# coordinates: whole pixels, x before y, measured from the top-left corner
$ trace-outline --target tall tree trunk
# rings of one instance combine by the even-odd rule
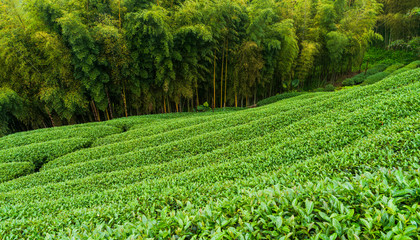
[[[215,77],[216,71],[216,52],[214,49],[214,67],[213,82],[213,91],[214,89],[213,98],[213,109],[215,108],[216,100],[216,85],[215,87],[216,79],[216,75]]]
[[[387,33],[386,24],[384,27],[384,42],[386,48],[388,46],[387,39]]]
[[[179,96],[179,111],[182,112],[182,96]]]
[[[109,113],[107,108],[106,107],[105,111],[108,122],[110,119]]]
[[[99,112],[96,107],[94,100],[91,101],[92,107],[92,108],[95,118],[95,120],[99,122],[101,121],[100,117]]]
[[[224,107],[226,107],[227,95],[227,72],[228,68],[227,70],[228,64],[228,40],[227,38],[226,49],[226,57],[225,72],[225,87],[224,91],[225,89],[224,96]]]
[[[127,104],[126,99],[125,84],[125,83],[123,84],[122,95],[123,100],[125,115],[125,117],[128,117]]]
[[[194,112],[194,99],[191,99],[191,111]]]
[[[225,42],[227,41],[224,41],[222,49],[222,60],[221,77],[221,83],[220,87],[221,88],[220,90],[221,92],[220,97],[221,95],[220,100],[220,108],[223,108],[223,80],[224,66],[224,62],[225,46]]]
[[[163,96],[163,101],[164,113],[167,113],[166,106],[165,96]]]
[[[111,103],[111,100],[110,100],[108,88],[105,88],[106,93],[108,102],[109,112],[110,118],[113,119],[113,115]],[[109,116],[108,116],[108,120],[109,120]],[[107,116],[108,114],[108,113],[107,111]]]
[[[46,109],[47,113],[50,119],[52,126],[53,127],[55,127],[55,124],[52,116],[51,113],[47,107]]]
[[[93,101],[91,101],[90,104],[92,110],[93,118],[94,116],[94,121],[98,121],[97,120],[96,112],[93,105]]]
[[[254,97],[254,106],[256,104],[257,94],[257,84],[255,84]]]
[[[198,83],[196,86],[196,106],[198,107],[199,106],[199,102],[198,89]]]
[[[235,89],[235,108],[237,108],[238,104],[237,93]]]
[[[168,113],[171,113],[170,102],[168,97],[167,101],[168,109],[167,107]]]

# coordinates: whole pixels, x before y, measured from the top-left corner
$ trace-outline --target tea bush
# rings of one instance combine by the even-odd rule
[[[19,147],[11,148],[0,151],[0,163],[15,162],[30,162],[34,164],[36,168],[40,168],[44,164],[51,160],[69,153],[73,152],[78,149],[89,146],[91,142],[91,140],[84,138],[71,138],[69,139],[63,139],[31,144]]]
[[[366,78],[366,80],[361,84],[364,85],[369,85],[377,82],[380,81],[390,75],[388,72],[381,72],[376,74],[375,74]]]
[[[223,110],[218,110],[214,112],[206,112],[195,114],[179,113],[163,114],[164,116],[169,115],[168,120],[159,119],[156,115],[151,115],[152,119],[149,121],[147,120],[140,123],[138,121],[134,121],[128,125],[132,126],[128,128],[128,131],[110,136],[99,138],[95,140],[92,146],[97,146],[121,142],[124,141],[138,139],[142,137],[150,136],[162,133],[173,130],[177,130],[181,128],[199,124],[209,121],[209,119],[213,119],[215,114],[222,117],[226,114],[242,110],[241,108],[235,109],[231,108],[227,108]],[[105,124],[112,124],[113,119],[110,123]]]
[[[34,164],[29,162],[13,162],[11,163],[6,163],[0,164],[0,183],[4,182],[24,176],[30,174],[34,172],[35,168]]]
[[[413,69],[419,68],[420,66],[420,60],[416,61],[415,61],[409,64],[404,67],[397,70],[392,73],[391,75],[397,75]]]
[[[49,131],[32,131],[32,134],[25,133],[19,134],[15,134],[0,138],[0,150],[18,147],[35,143],[43,143],[43,142],[61,139],[78,137],[81,138],[87,138],[92,139],[101,138],[105,136],[110,135],[116,134],[122,132],[122,129],[105,125],[101,125],[93,127],[83,126],[78,126],[76,125],[73,127],[54,128]]]
[[[379,73],[382,72],[390,66],[390,64],[377,64],[370,69],[365,72],[363,72],[351,78],[346,79],[343,81],[343,85],[346,86],[348,86],[360,84],[364,82],[367,78],[371,76]]]
[[[335,91],[335,87],[331,84],[329,84],[325,86],[325,91],[330,92],[331,92]]]
[[[395,64],[394,64],[385,69],[384,72],[389,73],[389,74],[392,73],[397,70],[405,66],[405,64],[399,63]]]
[[[416,239],[420,228],[419,202],[420,180],[419,172],[420,140],[420,69],[413,69],[400,74],[389,76],[371,85],[333,92],[307,93],[260,107],[236,112],[229,110],[225,113],[193,113],[165,118],[141,116],[131,120],[109,121],[94,126],[112,126],[129,131],[95,139],[98,145],[90,147],[91,138],[63,139],[30,144],[1,150],[0,177],[4,168],[18,171],[19,167],[10,168],[11,164],[27,164],[28,172],[15,179],[10,178],[0,183],[0,238],[7,239],[280,239]],[[35,158],[50,161],[38,172],[33,172],[30,167]],[[23,133],[14,137],[31,136]],[[47,130],[32,132],[38,134]]]
[[[288,92],[286,93],[278,94],[274,96],[267,98],[264,99],[257,102],[257,106],[263,106],[269,104],[285,99],[297,96],[304,94],[306,93],[304,92]]]

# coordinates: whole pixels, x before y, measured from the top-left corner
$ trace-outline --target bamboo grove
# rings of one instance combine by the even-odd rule
[[[206,102],[212,107],[239,107],[253,104],[261,99],[281,92],[318,86],[336,81],[342,75],[360,68],[368,44],[382,39],[381,35],[374,32],[378,17],[383,11],[383,4],[374,0],[210,0],[39,0],[0,0],[0,135],[15,131],[93,121],[100,121],[132,115],[189,111]],[[408,24],[412,32],[418,32],[418,25]],[[415,8],[415,0],[401,11]],[[414,21],[419,15],[414,14],[407,17]]]

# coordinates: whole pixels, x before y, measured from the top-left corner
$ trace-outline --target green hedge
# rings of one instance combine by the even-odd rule
[[[348,86],[360,84],[364,82],[368,77],[376,74],[382,72],[389,67],[389,64],[380,64],[373,66],[373,67],[365,72],[363,72],[351,78],[349,78],[343,81],[343,85],[346,86]]]
[[[379,72],[379,73],[372,75],[366,78],[366,80],[361,84],[364,85],[368,85],[373,84],[380,81],[390,75],[388,72]]]
[[[408,71],[411,70],[415,69],[420,67],[420,60],[416,61],[415,61],[409,64],[404,67],[393,72],[391,75],[397,75]]]
[[[293,121],[296,117],[309,114],[304,111],[299,111],[295,110],[288,113],[284,113],[280,121],[292,120],[289,125],[258,138],[251,138],[245,137],[239,141],[228,144],[223,148],[213,151],[207,153],[203,152],[198,155],[187,158],[183,158],[166,164],[168,168],[164,170],[159,170],[154,174],[144,174],[148,171],[153,171],[154,166],[137,169],[129,169],[128,172],[114,172],[116,171],[145,164],[141,162],[148,158],[146,151],[145,154],[129,154],[118,156],[105,158],[94,161],[76,164],[55,169],[49,169],[36,174],[28,178],[16,181],[7,185],[0,186],[0,192],[15,189],[21,189],[36,185],[41,185],[73,179],[83,178],[96,173],[95,178],[102,179],[109,179],[113,182],[123,181],[127,183],[133,180],[135,181],[141,179],[143,175],[159,176],[163,173],[167,174],[176,173],[179,169],[192,168],[189,162],[196,164],[201,167],[207,164],[223,161],[229,158],[236,158],[248,156],[267,150],[273,146],[293,141],[296,138],[301,139],[303,149],[306,149],[316,143],[316,140],[309,144],[307,139],[312,139],[315,134],[320,134],[319,131],[332,134],[337,130],[333,125],[325,132],[325,122],[330,122],[343,121],[350,118],[352,120],[348,123],[355,124],[354,114],[364,115],[368,115],[370,110],[370,106],[378,103],[379,100],[387,99],[383,95],[368,92],[367,95],[363,95],[359,98],[347,99],[346,97],[345,103],[339,104],[332,110],[325,111],[321,113],[314,111],[312,115],[299,121]],[[158,164],[167,161],[171,153],[160,157],[149,160],[154,164]],[[326,102],[318,104],[313,108],[320,110],[320,104],[325,106],[333,102],[339,102],[333,98]],[[358,111],[356,111],[368,107],[367,112],[362,114]],[[341,111],[341,115],[331,114],[332,111]],[[351,137],[359,136],[356,130]],[[111,175],[107,173],[114,171]],[[346,132],[351,131],[346,128]],[[346,139],[351,139],[348,135]],[[336,146],[341,146],[338,142]],[[286,146],[278,146],[281,148]],[[103,183],[107,182],[100,180]]]
[[[298,106],[295,110],[281,111],[276,115],[250,122],[251,128],[243,126],[231,127],[212,133],[203,134],[185,141],[177,141],[142,151],[47,170],[0,184],[0,235],[12,239],[123,238],[236,239],[247,238],[252,239],[288,237],[292,239],[318,238],[390,239],[402,237],[414,239],[419,230],[420,218],[418,211],[420,136],[419,107],[420,69],[387,78],[370,86],[323,94],[311,93],[245,112],[266,112],[265,108],[288,109],[292,106]],[[196,151],[192,156],[188,151]]]
[[[167,161],[180,157],[186,157],[214,150],[223,147],[240,140],[262,136],[276,130],[288,125],[311,114],[317,113],[319,109],[313,108],[308,110],[304,109],[301,112],[294,110],[298,105],[294,104],[290,104],[282,107],[270,107],[267,112],[265,108],[248,111],[238,119],[234,116],[229,120],[222,121],[220,126],[222,130],[211,132],[207,132],[193,137],[164,144],[127,153],[123,155],[115,155],[101,160],[109,162],[109,161],[116,162],[120,164],[130,164],[147,163],[163,159]],[[72,156],[54,160],[44,166],[43,170],[51,169],[56,167],[60,167],[90,160],[89,158],[70,157]],[[313,104],[318,104],[314,99],[310,100],[308,99],[300,103],[303,106],[309,107]],[[237,123],[238,121],[246,124],[232,126],[230,122]],[[283,109],[287,109],[287,114],[278,115]],[[255,111],[256,115],[250,113]],[[320,97],[327,98],[324,96],[320,95]]]
[[[395,64],[394,64],[385,69],[384,72],[386,72],[390,74],[399,69],[405,66],[405,64],[399,63]]]
[[[248,173],[252,171],[262,171],[273,170],[280,165],[291,162],[303,161],[308,158],[325,152],[338,150],[357,139],[366,136],[382,126],[417,113],[418,105],[412,105],[408,103],[419,97],[405,92],[410,89],[415,89],[420,86],[420,82],[412,86],[391,92],[372,98],[372,103],[367,102],[365,108],[361,109],[357,106],[351,107],[347,106],[349,113],[341,115],[325,129],[322,123],[331,119],[330,114],[326,114],[325,118],[318,116],[320,120],[317,127],[311,127],[312,131],[300,131],[299,126],[294,126],[296,130],[287,132],[285,135],[279,134],[272,136],[274,142],[264,142],[268,146],[274,146],[263,153],[263,146],[259,146],[260,152],[256,151],[250,154],[249,161],[256,165],[253,170],[247,168]],[[79,180],[47,185],[47,189],[40,187],[22,190],[18,193],[4,194],[0,199],[4,197],[13,202],[22,202],[37,201],[93,192],[106,190],[110,188],[115,188],[141,180],[145,175],[154,178],[158,176],[170,176],[180,171],[173,172],[178,164],[182,168],[187,167],[179,172],[191,169],[196,169],[198,166],[191,166],[178,160],[164,168],[160,166],[154,166],[143,169],[132,169],[128,171],[114,172],[110,174],[101,174]],[[208,159],[203,156],[196,160],[212,163],[213,159]],[[232,158],[240,165],[240,161],[246,161],[246,159]],[[152,163],[157,164],[161,163],[155,158]],[[302,128],[312,121],[302,123]],[[296,135],[288,140],[286,135]],[[274,144],[284,138],[285,142]],[[165,161],[167,157],[163,157],[161,161]],[[131,161],[139,161],[132,158]],[[231,178],[234,173],[230,172]],[[370,104],[374,103],[373,108]]]
[[[85,239],[106,236],[110,238],[136,238],[140,236],[159,239],[179,238],[226,239],[281,239],[285,237],[296,239],[316,238],[323,239],[396,239],[404,237],[404,239],[415,239],[418,235],[420,218],[418,214],[419,209],[417,195],[419,190],[416,179],[420,177],[418,169],[411,169],[404,171],[383,168],[373,173],[367,172],[348,179],[341,179],[337,178],[299,184],[291,188],[283,188],[280,184],[258,191],[242,191],[238,197],[212,202],[204,206],[189,203],[177,202],[178,209],[160,209],[160,214],[153,218],[143,215],[133,223],[125,223],[110,229],[107,223],[99,223],[93,228],[88,225],[79,227],[77,231],[70,232],[64,231],[49,236],[64,239],[78,238]]]
[[[255,126],[252,121],[262,121],[270,116],[276,115],[280,112],[285,112],[293,110],[298,106],[306,106],[311,99],[295,105],[289,105],[285,108],[274,107],[243,112],[244,111],[233,113],[225,118],[221,116],[218,118],[207,119],[203,122],[197,121],[198,123],[188,127],[182,124],[181,128],[149,136],[141,137],[136,136],[145,133],[134,130],[130,131],[123,135],[124,139],[116,136],[120,141],[116,143],[104,145],[82,150],[56,159],[44,167],[44,170],[50,168],[58,166],[64,166],[72,163],[83,162],[106,157],[110,157],[131,152],[137,152],[146,148],[150,148],[167,144],[175,144],[185,142],[189,142],[194,143],[199,136],[208,135],[204,138],[211,138],[218,135],[222,136],[227,130],[231,128],[235,129],[242,125],[247,128],[251,128],[246,125]],[[201,142],[196,145],[205,145],[201,148],[197,147],[198,151],[205,151],[205,147],[209,148],[214,140],[204,141],[206,140],[198,140]],[[219,144],[224,142],[220,140]],[[156,148],[162,149],[161,146]],[[134,139],[132,140],[125,140],[125,139]],[[269,119],[270,123],[273,121]]]
[[[60,181],[88,176],[89,174],[114,171],[149,163],[160,163],[176,157],[174,156],[181,156],[186,157],[182,151],[180,155],[173,154],[172,147],[162,146],[153,150],[138,152],[112,157],[105,158],[98,160],[55,171],[50,170],[33,176],[40,176],[36,179],[32,179],[33,183],[44,182],[43,184],[56,181]],[[333,102],[335,111],[354,111],[358,109],[363,105],[368,106],[377,104],[376,101],[387,98],[381,95],[374,96],[381,87],[374,86],[367,89],[355,89],[358,91],[348,91],[346,97],[339,101],[335,98],[328,97],[329,101],[323,103],[319,103],[312,108],[318,110],[313,112],[315,118],[310,118],[302,123],[291,125],[292,128],[305,129],[304,126],[313,126],[317,121],[322,128],[328,120],[316,114],[321,109],[320,106],[328,107]],[[270,146],[292,134],[288,131],[284,136],[281,134],[274,138],[268,134],[269,141],[264,141],[260,138],[253,142],[247,145],[246,149],[250,149],[249,145],[256,146],[254,151],[258,151],[264,148],[264,146]],[[299,110],[292,111],[288,114],[283,115],[276,120],[280,122],[287,121],[293,122],[300,117],[307,115],[308,109]],[[352,103],[362,100],[355,97],[355,92],[362,93],[359,97],[367,96],[371,99],[358,104]],[[386,84],[386,89],[397,84],[406,84],[411,81],[405,82],[395,78],[395,82],[391,84]],[[193,142],[189,144],[192,146],[201,142],[207,143],[201,138],[195,138],[199,142]],[[32,180],[27,180],[27,182],[15,185],[21,188]],[[231,152],[240,152],[241,148],[239,147]],[[221,154],[230,154],[229,151],[222,151]],[[163,149],[168,149],[167,153],[163,155]],[[334,95],[340,95],[346,92],[338,92]],[[160,156],[155,157],[154,152],[159,153]],[[298,136],[296,132],[291,136]],[[412,82],[416,78],[411,78]],[[246,137],[240,140],[246,140]],[[326,112],[327,116],[330,112]],[[257,143],[261,140],[261,144]],[[199,158],[204,156],[197,156]]]
[[[6,149],[0,151],[0,163],[15,162],[30,162],[34,164],[36,168],[40,168],[44,164],[56,158],[72,152],[78,149],[89,146],[91,144],[91,140],[84,138],[72,138],[68,139],[64,139],[49,141],[41,143],[37,143],[14,148]]]
[[[30,162],[13,162],[11,163],[6,163],[0,164],[0,183],[4,182],[24,176],[30,174],[34,172],[35,168],[34,164]]]
[[[185,117],[170,118],[167,120],[160,119],[159,121],[152,119],[151,121],[147,121],[142,124],[133,125],[129,130],[129,131],[119,134],[98,139],[93,143],[93,146],[99,146],[137,139],[167,132],[208,122],[212,120],[217,116],[223,119],[227,115],[233,114],[235,112],[242,110],[242,108],[228,108],[224,109],[219,109],[213,113],[214,112],[202,113],[184,113],[162,114],[163,116],[168,115],[172,115],[176,116],[179,115]]]
[[[127,130],[142,128],[146,128],[152,126],[154,126],[163,122],[175,122],[181,119],[183,120],[188,119],[200,118],[205,117],[210,117],[216,115],[222,115],[237,111],[242,110],[242,108],[235,108],[227,107],[229,108],[217,109],[213,112],[201,113],[196,113],[186,112],[178,113],[156,114],[146,115],[129,117],[127,118],[120,118],[111,120],[105,122],[105,124]]]
[[[375,134],[361,140],[345,149],[336,152],[346,155],[323,155],[310,161],[288,167],[253,178],[230,180],[229,175],[225,175],[225,180],[221,179],[220,171],[214,167],[200,172],[204,175],[191,178],[191,183],[185,181],[185,177],[176,177],[172,182],[170,178],[165,179],[168,183],[180,185],[178,187],[167,186],[168,190],[157,195],[153,188],[140,190],[135,187],[127,187],[114,191],[97,194],[85,195],[59,201],[48,201],[42,208],[45,214],[40,214],[38,219],[11,221],[6,220],[0,224],[8,227],[3,229],[3,234],[16,234],[15,237],[20,236],[18,232],[12,229],[26,228],[30,235],[39,238],[47,233],[54,234],[59,229],[65,228],[70,229],[67,223],[72,219],[78,219],[78,223],[72,229],[84,232],[87,234],[100,230],[96,228],[101,224],[106,224],[108,233],[112,232],[116,234],[117,228],[121,233],[131,234],[132,232],[121,231],[121,227],[115,224],[121,224],[125,225],[125,221],[130,221],[127,225],[137,225],[141,222],[145,223],[145,219],[151,218],[160,221],[159,212],[163,211],[174,216],[176,211],[184,212],[193,205],[199,205],[193,209],[200,213],[206,209],[202,204],[205,195],[209,199],[223,199],[230,202],[244,195],[243,191],[252,187],[258,189],[277,184],[289,186],[301,193],[301,190],[295,186],[301,182],[314,181],[318,178],[332,177],[336,176],[345,177],[340,173],[349,174],[357,168],[362,170],[369,166],[385,163],[394,166],[411,166],[416,161],[419,151],[412,153],[402,151],[411,150],[414,145],[410,145],[408,133],[415,136],[414,130],[419,128],[411,127],[418,119],[418,115],[408,121],[398,121],[395,126],[387,127]],[[399,181],[409,183],[409,179],[418,178],[418,170],[410,173],[400,174],[386,170],[379,173],[386,173],[386,181],[378,181],[378,178],[373,178],[374,182],[379,183],[391,184],[392,188],[381,187],[380,189],[389,190],[393,193],[400,193],[396,189],[403,187],[407,190],[414,189],[408,185],[396,184],[388,181],[393,177]],[[207,174],[220,177],[212,184],[208,183],[203,186],[203,180],[197,183],[193,182],[199,179],[206,179]],[[359,182],[360,189],[364,189],[368,192],[378,188],[367,181]],[[10,216],[21,214],[27,215],[27,210],[22,209],[18,206],[9,209]],[[123,198],[131,199],[130,195],[125,195],[129,189],[134,197],[138,191],[140,198],[127,203],[122,202]],[[86,204],[86,200],[97,203],[99,207],[79,209]],[[78,210],[63,211],[63,205],[74,206]],[[398,209],[405,209],[404,205],[411,206],[410,202],[400,202]],[[77,234],[72,231],[65,231],[61,230],[62,238],[68,234]],[[257,209],[261,202],[248,199],[248,203],[254,203]],[[54,211],[60,211],[59,215],[49,215],[47,211]],[[32,206],[36,212],[41,211],[39,204]],[[402,199],[406,199],[410,191],[400,191],[404,194]],[[146,214],[138,223],[133,218]],[[311,184],[314,193],[319,189],[316,184]],[[375,200],[377,195],[368,194],[360,195],[365,197],[372,196]],[[152,234],[152,232],[145,233],[146,228],[138,228],[144,234]],[[340,189],[349,190],[345,185],[337,185]],[[233,164],[231,170],[237,169],[241,165]],[[354,164],[355,156],[362,164]],[[106,205],[100,205],[105,199],[110,204]],[[299,166],[307,169],[307,172],[301,172]],[[179,221],[170,226],[178,227]],[[141,215],[132,215],[136,211]],[[226,167],[222,168],[221,171],[227,171]],[[187,232],[180,231],[181,236]],[[184,189],[181,185],[190,186]],[[27,209],[32,209],[30,203]],[[413,185],[419,187],[418,182]],[[415,139],[410,143],[415,144]],[[218,209],[219,213],[225,212]],[[391,153],[389,149],[395,149]],[[324,168],[319,170],[320,165]],[[343,165],[344,161],[348,166]],[[118,220],[114,217],[118,215]]]
[[[69,126],[63,127],[52,128],[41,131],[31,131],[19,134],[15,134],[9,135],[0,139],[0,150],[8,149],[31,144],[36,143],[42,143],[48,141],[77,137],[82,138],[87,138],[92,139],[101,138],[105,136],[120,133],[123,131],[121,129],[114,127],[104,125],[94,126],[76,126],[72,127]]]
[[[304,94],[306,93],[304,92],[288,92],[286,93],[278,94],[274,96],[258,101],[257,106],[263,106],[269,104],[285,99],[290,98]]]

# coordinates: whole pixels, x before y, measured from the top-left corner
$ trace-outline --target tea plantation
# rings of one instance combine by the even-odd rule
[[[261,103],[258,108],[246,109],[227,108],[211,112],[167,114],[132,117],[103,122],[69,126],[18,133],[0,138],[0,239],[418,239],[420,225],[420,68],[385,74],[363,86],[354,86],[340,91],[291,94],[276,97]],[[402,66],[393,66],[394,71]]]

